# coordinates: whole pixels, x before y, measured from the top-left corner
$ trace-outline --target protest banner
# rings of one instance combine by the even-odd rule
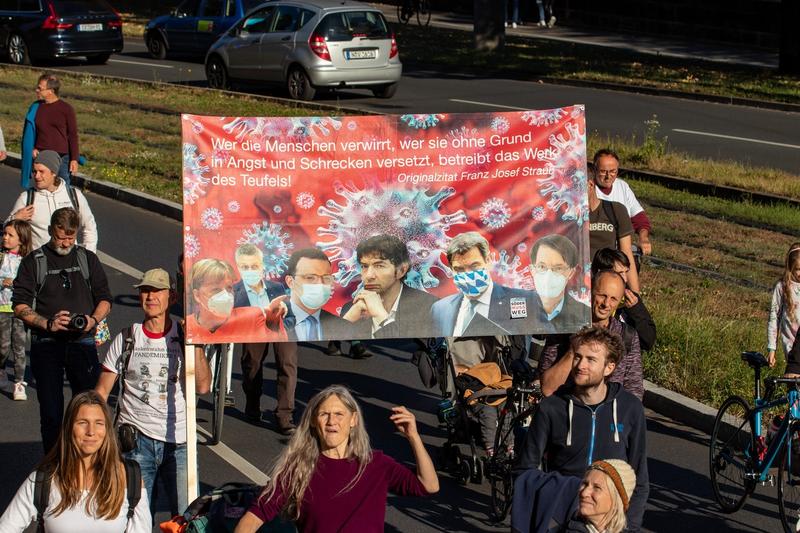
[[[187,342],[210,343],[560,333],[575,331],[590,321],[587,175],[584,107],[578,105],[555,109],[497,113],[325,117],[227,117],[183,116],[184,261],[187,301]]]

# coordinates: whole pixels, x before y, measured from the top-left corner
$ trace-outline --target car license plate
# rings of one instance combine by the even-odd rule
[[[100,23],[96,23],[92,24],[79,24],[78,27],[78,31],[92,32],[93,31],[102,31],[103,27],[104,26]]]
[[[347,60],[356,59],[375,59],[377,56],[377,49],[366,49],[364,50],[346,50],[345,53]]]

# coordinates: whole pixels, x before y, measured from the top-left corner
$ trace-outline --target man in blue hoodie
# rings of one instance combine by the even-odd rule
[[[629,532],[640,531],[649,490],[646,450],[646,423],[642,403],[618,383],[608,381],[622,355],[624,348],[621,338],[603,327],[586,327],[571,338],[573,357],[570,381],[541,402],[520,454],[520,460],[515,470],[517,474],[529,469],[541,468],[580,478],[595,459],[620,459],[629,463],[636,473],[636,485],[627,515]]]

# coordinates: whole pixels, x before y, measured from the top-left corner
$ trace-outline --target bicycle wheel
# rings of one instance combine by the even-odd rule
[[[778,500],[781,519],[785,533],[794,533],[800,516],[800,454],[798,448],[800,441],[796,428],[792,428],[792,438],[784,446],[784,450],[778,472]]]
[[[731,513],[740,509],[755,486],[755,481],[745,476],[752,471],[751,451],[752,447],[753,423],[750,414],[750,409],[745,400],[737,396],[730,396],[722,405],[717,415],[711,437],[710,446],[710,477],[716,501],[725,513]]]
[[[224,417],[226,390],[227,362],[226,345],[215,345],[216,355],[212,394],[213,399],[212,420],[212,430],[211,445],[216,444],[220,442]]]
[[[413,12],[410,5],[410,1],[405,0],[401,0],[397,6],[397,17],[399,22],[403,24],[407,24],[411,18]]]
[[[427,27],[429,25],[431,18],[431,13],[430,4],[429,0],[419,0],[418,4],[417,15],[416,13],[418,24],[423,27]]]
[[[514,439],[514,422],[515,408],[502,409],[498,422],[492,457],[487,461],[486,476],[489,480],[491,491],[491,510],[492,518],[498,522],[504,521],[511,506],[513,494],[513,483],[511,473],[511,468],[515,460]]]

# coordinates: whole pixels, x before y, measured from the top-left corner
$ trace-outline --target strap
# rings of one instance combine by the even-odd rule
[[[35,312],[38,295],[45,281],[48,272],[47,259],[42,249],[40,248],[34,252],[34,260],[36,267],[36,281],[32,308]]]
[[[78,266],[85,281],[91,291],[90,272],[88,262],[88,258],[86,250],[83,246],[76,246],[76,251]]]
[[[119,418],[121,400],[125,390],[125,376],[127,372],[130,360],[134,347],[134,337],[132,329],[132,326],[126,326],[121,332],[124,340],[123,349],[121,354],[122,366],[118,375],[119,390],[119,394],[116,405],[115,421]]]
[[[50,485],[50,477],[44,469],[38,468],[35,474],[35,480],[33,502],[37,511],[37,533],[45,533],[44,522],[44,514],[49,503]]]
[[[124,462],[126,477],[128,506],[127,519],[129,523],[135,512],[135,510],[141,498],[141,494],[142,482],[140,468],[139,464],[135,460],[125,459]]]
[[[637,331],[630,325],[622,321],[623,327],[623,338],[626,354],[630,353],[634,337],[634,336],[638,335]]]
[[[79,214],[80,212],[80,208],[78,200],[77,193],[74,187],[68,184],[67,189],[68,195],[75,211]]]
[[[27,191],[26,202],[26,206],[28,206],[32,205],[34,201],[35,189],[36,188],[28,188]]]

